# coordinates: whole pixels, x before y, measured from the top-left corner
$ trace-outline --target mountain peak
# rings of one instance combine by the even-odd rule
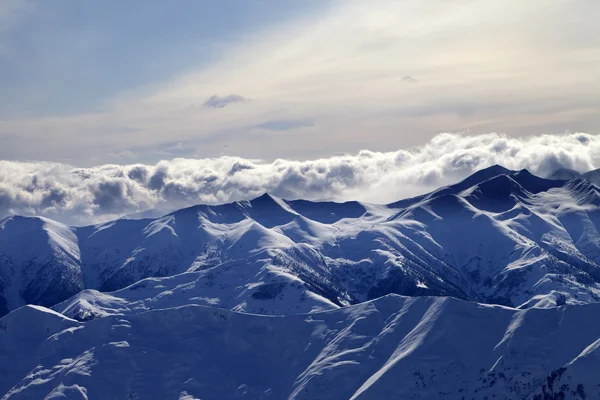
[[[237,206],[242,210],[243,214],[253,219],[257,222],[266,227],[271,228],[277,225],[281,225],[289,223],[297,214],[285,200],[279,198],[266,193],[249,201],[236,202]]]
[[[538,193],[549,190],[549,189],[562,186],[564,183],[558,180],[545,179],[533,174],[527,169],[522,169],[512,175],[513,179],[521,185],[525,189],[531,193],[537,194]]]
[[[405,208],[411,205],[428,198],[440,196],[447,194],[457,194],[471,187],[486,181],[500,175],[510,175],[516,173],[516,171],[510,170],[500,165],[496,164],[476,171],[472,174],[458,183],[443,187],[432,192],[422,195],[388,204],[389,207],[394,208]]]
[[[595,169],[582,174],[583,177],[595,185],[600,187],[600,169]]]
[[[466,178],[460,182],[452,186],[456,187],[457,191],[461,191],[475,185],[493,178],[500,175],[507,175],[515,173],[515,171],[510,170],[500,165],[495,164],[491,166],[477,171]]]
[[[261,195],[251,200],[250,201],[251,204],[257,204],[274,203],[278,203],[278,198],[277,198],[266,192]]]
[[[513,171],[503,166],[498,164],[494,164],[486,168],[480,169],[475,173],[479,173],[484,172],[492,174],[505,174],[513,172]]]

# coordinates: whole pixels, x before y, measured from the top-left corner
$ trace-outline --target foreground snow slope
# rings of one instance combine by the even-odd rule
[[[549,398],[600,399],[598,375],[598,351],[600,335],[600,304],[562,306],[557,308],[520,310],[441,297],[411,298],[389,295],[379,299],[340,309],[303,315],[261,316],[196,305],[110,316],[84,322],[79,322],[42,307],[24,306],[0,319],[0,395],[4,399],[58,398],[81,399],[225,399],[235,398],[258,399],[525,399]]]
[[[14,217],[0,222],[0,315],[29,302],[49,306],[67,300],[56,309],[74,318],[86,319],[108,314],[125,302],[140,311],[158,303],[165,307],[195,303],[261,314],[283,314],[324,310],[357,303],[391,293],[413,296],[449,296],[481,302],[523,307],[546,307],[558,304],[585,304],[600,300],[600,190],[585,179],[559,180],[538,178],[526,171],[512,171],[496,166],[478,172],[463,181],[425,195],[383,206],[354,202],[342,203],[286,201],[265,194],[257,199],[218,206],[194,206],[154,219],[123,219],[96,226],[72,228],[44,219]],[[89,290],[72,299],[83,288],[112,293],[102,298]]]

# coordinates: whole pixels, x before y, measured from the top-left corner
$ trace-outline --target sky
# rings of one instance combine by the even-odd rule
[[[595,152],[600,123],[600,2],[595,0],[381,0],[373,1],[333,0],[234,0],[212,1],[179,0],[83,1],[0,0],[0,216],[12,213],[39,213],[75,222],[93,222],[150,207],[248,198],[264,189],[294,197],[391,201],[394,197],[411,195],[450,182],[494,161],[544,172],[559,165],[582,169],[600,168]],[[447,150],[446,164],[426,168],[411,179],[397,178],[416,169],[418,155],[435,153],[440,158]],[[493,141],[507,142],[509,148],[528,145],[519,154],[542,153],[529,161],[490,147]],[[306,173],[330,170],[330,180],[316,184]],[[281,170],[301,172],[294,179],[282,181]],[[139,168],[144,178],[130,178],[128,173]],[[240,178],[231,190],[231,178],[239,173]],[[116,186],[105,182],[128,178]],[[184,174],[191,174],[199,181],[187,181]]]
[[[384,151],[422,145],[440,132],[501,133],[513,136],[571,132],[598,133],[600,114],[600,23],[600,2],[593,0],[536,0],[520,1],[454,0],[345,1],[323,0],[257,1],[229,0],[215,2],[146,0],[89,2],[74,1],[2,0],[0,7],[0,113],[1,160],[54,161],[80,166],[133,162],[153,163],[176,156],[199,158],[227,155],[272,160],[279,158],[307,159],[363,150]]]

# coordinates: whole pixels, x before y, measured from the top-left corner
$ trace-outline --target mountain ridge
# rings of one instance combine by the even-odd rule
[[[217,304],[230,309],[267,314],[310,311],[349,305],[387,294],[452,296],[475,301],[527,307],[567,303],[586,303],[600,300],[600,200],[598,188],[584,180],[549,180],[535,176],[525,170],[513,171],[493,165],[459,182],[418,197],[384,205],[350,202],[343,203],[285,200],[266,194],[252,200],[214,206],[198,205],[175,211],[154,219],[121,219],[102,224],[75,228],[39,218],[36,233],[47,232],[41,227],[50,223],[58,243],[47,234],[32,248],[45,249],[46,253],[24,252],[30,258],[20,259],[12,257],[11,224],[3,222],[0,237],[0,265],[0,303],[3,313],[31,301],[48,306],[64,301],[86,288],[106,292],[120,291],[127,299],[125,288],[147,278],[157,281],[152,287],[172,282],[168,277],[183,274],[189,281],[180,288],[165,286],[164,291],[178,297],[184,288],[199,295],[181,297],[185,301],[194,296],[200,304]],[[43,287],[55,287],[33,273],[25,282],[19,282],[13,270],[33,265],[44,270],[44,254],[49,254],[52,274],[74,278],[57,286],[69,289],[44,299]],[[82,315],[103,315],[103,309],[82,310]],[[148,292],[147,301],[162,293]],[[19,297],[28,288],[34,294]]]
[[[47,219],[15,217],[0,220],[0,314],[0,393],[2,400],[36,398],[60,399],[233,398],[262,399],[377,399],[382,398],[435,399],[516,398],[532,400],[600,398],[596,372],[600,356],[600,233],[600,190],[587,179],[550,180],[496,166],[461,181],[419,197],[385,205],[285,200],[266,194],[252,200],[216,206],[197,205],[148,219],[123,219],[85,227],[70,227]]]
[[[592,170],[582,173],[572,169],[566,168],[559,168],[547,176],[548,179],[559,180],[569,180],[579,178],[587,180],[597,186],[600,186],[600,168]]]
[[[593,367],[598,355],[600,323],[594,316],[599,312],[600,303],[522,310],[496,305],[479,304],[448,297],[409,297],[390,294],[380,298],[336,310],[278,316],[255,315],[197,305],[156,309],[80,322],[40,306],[23,306],[0,319],[0,354],[14,363],[0,363],[0,393],[6,393],[3,399],[68,397],[76,399],[99,398],[203,398],[372,399],[396,397],[411,399],[501,398],[544,399],[551,395],[557,398],[590,399],[600,395]],[[210,368],[197,368],[210,362]]]

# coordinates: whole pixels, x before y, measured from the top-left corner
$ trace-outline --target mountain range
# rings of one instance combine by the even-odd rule
[[[493,165],[459,182],[427,194],[385,205],[284,200],[267,194],[253,200],[215,206],[197,205],[155,218],[125,218],[94,226],[72,227],[41,217],[9,217],[0,221],[0,317],[0,395],[9,398],[258,398],[307,398],[533,398],[600,398],[600,387],[592,374],[600,338],[600,323],[596,323],[600,293],[600,204],[599,173],[580,174],[562,169],[546,178]]]
[[[24,306],[0,319],[0,393],[6,393],[2,399],[412,399],[597,399],[600,395],[597,375],[600,341],[600,303],[524,310],[464,301],[448,297],[407,297],[388,295],[378,299],[335,310],[279,316],[267,316],[239,313],[207,306],[192,305],[110,316],[81,322],[40,306]]]

